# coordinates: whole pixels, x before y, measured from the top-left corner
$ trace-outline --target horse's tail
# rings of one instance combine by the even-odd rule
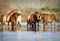
[[[60,22],[59,20],[55,19],[56,22]]]
[[[1,24],[4,24],[3,20],[4,16],[3,14],[1,17]]]
[[[59,19],[58,21],[55,15],[55,21],[58,22],[59,22]]]
[[[57,23],[58,21],[55,15],[53,14],[52,13],[53,18]]]
[[[1,23],[3,19],[3,17],[4,15],[1,15]]]

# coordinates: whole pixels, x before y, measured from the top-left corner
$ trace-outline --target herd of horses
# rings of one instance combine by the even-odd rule
[[[33,30],[36,31],[36,27],[37,26],[36,23],[38,23],[38,27],[37,27],[39,31],[39,24],[40,22],[43,23],[43,31],[45,30],[45,27],[48,23],[50,23],[52,27],[52,23],[54,22],[54,28],[55,28],[55,21],[56,21],[56,18],[54,14],[45,14],[45,13],[39,13],[36,11],[36,12],[28,16],[27,16],[28,18],[27,18],[27,31],[29,29],[29,26],[30,26],[30,30]],[[16,30],[16,27],[15,27],[17,23],[20,24],[20,22],[19,22],[20,20],[19,19],[21,19],[19,16],[21,15],[19,10],[16,9],[11,11],[10,13],[1,15],[1,23],[2,25],[5,25],[6,22],[8,22],[8,27],[10,22],[12,27],[12,31]],[[19,20],[19,21],[18,20]]]
[[[56,26],[56,16],[53,14],[38,13],[38,12],[35,12],[35,13],[28,16],[28,20],[27,20],[27,31],[29,27],[28,27],[28,25],[30,25],[30,30],[33,30],[36,31],[36,27],[39,30],[39,23],[43,23],[43,31],[45,31],[45,27],[46,27],[46,25],[48,25],[49,22],[51,24],[51,27],[54,26],[53,29],[55,29]],[[36,23],[38,23],[38,27],[36,26]],[[54,31],[55,31],[55,30]]]

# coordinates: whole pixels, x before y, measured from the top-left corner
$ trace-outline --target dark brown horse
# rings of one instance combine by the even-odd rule
[[[52,26],[52,23],[56,21],[56,18],[54,14],[49,14],[41,13],[40,15],[40,19],[43,23],[43,27],[44,25],[43,30],[44,32],[45,29],[45,27],[49,22]],[[55,24],[54,25],[55,27]]]
[[[39,27],[39,18],[38,17],[39,13],[37,12],[35,12],[35,13],[28,16],[27,25],[27,29],[28,31],[28,26],[29,24],[31,29],[32,27],[32,31],[34,27],[36,31],[36,24],[37,22]],[[38,29],[39,31],[39,28]]]

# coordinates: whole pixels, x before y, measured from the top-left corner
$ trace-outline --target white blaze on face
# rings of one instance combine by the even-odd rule
[[[40,19],[40,14],[38,14],[37,19]]]

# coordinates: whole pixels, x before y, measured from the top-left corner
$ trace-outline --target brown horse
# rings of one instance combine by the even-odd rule
[[[1,16],[1,24],[4,25],[5,25],[6,22],[9,21],[9,15],[8,14],[4,14],[2,15]]]
[[[33,26],[33,23],[34,23],[34,17],[33,18],[34,14],[28,16],[28,20],[27,20],[27,30],[28,30],[28,25],[30,25],[30,30],[33,30],[32,26]],[[32,29],[31,28],[32,28]]]
[[[9,22],[11,22],[12,27],[12,31],[16,31],[16,29],[17,19],[20,14],[16,13],[12,13],[14,14],[10,17]]]
[[[38,21],[38,27],[39,25],[39,18],[38,17],[39,13],[37,12],[35,12],[35,13],[28,16],[27,25],[27,29],[28,31],[28,26],[29,24],[32,29],[32,31],[34,27],[36,31],[36,24]],[[39,29],[38,28],[38,30],[39,30]]]
[[[44,25],[43,30],[44,31],[45,30],[45,26],[49,23],[50,23],[52,27],[52,23],[57,20],[56,19],[56,18],[54,14],[49,14],[41,13],[40,15],[40,19],[43,23],[43,27]],[[55,24],[54,23],[54,25],[55,25]]]
[[[6,24],[7,21],[9,25],[9,21],[10,17],[14,14],[12,13],[18,13],[20,12],[16,9],[15,9],[10,12],[11,13],[1,15],[1,24],[4,25]]]
[[[9,21],[13,14],[15,13],[19,14],[17,13],[21,13],[16,9],[15,9],[10,12],[11,13],[1,15],[1,24],[4,25],[3,28],[5,25],[7,21],[9,26]]]

